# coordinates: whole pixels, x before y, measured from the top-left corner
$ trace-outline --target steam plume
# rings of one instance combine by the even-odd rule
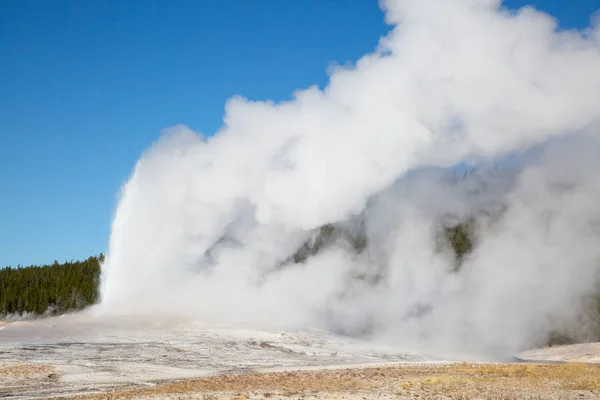
[[[205,137],[182,125],[169,129],[141,158],[123,191],[113,224],[108,257],[102,271],[102,312],[177,313],[229,321],[248,321],[298,327],[319,326],[344,332],[363,332],[407,345],[439,350],[505,354],[539,342],[549,330],[581,320],[582,301],[595,290],[598,270],[598,208],[593,205],[599,194],[597,121],[600,116],[600,29],[595,25],[584,31],[558,31],[555,19],[530,7],[511,12],[495,0],[392,0],[381,3],[392,31],[380,40],[376,51],[361,58],[353,68],[335,68],[325,89],[314,87],[296,91],[292,100],[280,103],[252,101],[234,96],[226,105],[224,125],[214,136]],[[437,244],[436,231],[446,218],[477,219],[476,247],[457,272],[452,255]],[[502,160],[506,155],[537,148],[537,156],[528,154],[522,167],[451,183],[443,169],[469,160]],[[329,224],[365,236],[365,248],[358,252],[349,239],[337,239],[314,255],[298,260],[293,257],[302,246],[315,241],[315,230]]]

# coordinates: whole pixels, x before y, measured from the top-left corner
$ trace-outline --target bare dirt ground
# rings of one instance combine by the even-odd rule
[[[535,350],[519,355],[520,359],[535,361],[582,361],[586,362],[553,364],[518,363],[512,364],[452,363],[413,353],[316,331],[289,331],[238,329],[211,324],[204,325],[178,321],[100,320],[83,316],[70,316],[61,318],[4,324],[0,329],[0,397],[14,398],[165,399],[266,399],[270,398],[383,399],[585,399],[600,398],[600,364],[591,363],[600,360],[600,343]]]

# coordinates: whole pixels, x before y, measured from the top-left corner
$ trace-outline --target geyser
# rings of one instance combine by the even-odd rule
[[[223,128],[207,138],[183,126],[171,128],[140,158],[129,181],[124,185],[113,224],[108,256],[103,267],[101,313],[180,314],[200,318],[295,327],[322,327],[342,332],[359,333],[430,351],[463,351],[498,354],[510,353],[544,340],[550,330],[588,324],[584,301],[595,293],[599,264],[600,209],[596,203],[600,192],[598,119],[600,115],[600,29],[595,25],[583,31],[558,31],[555,19],[530,7],[512,12],[495,0],[392,0],[381,3],[388,22],[394,26],[372,54],[365,55],[352,67],[334,69],[327,87],[298,90],[291,101],[276,103],[233,98],[226,105]],[[461,268],[437,234],[448,220],[473,221],[475,239],[473,251],[460,260]],[[503,167],[456,180],[448,178],[447,168],[468,160],[499,161],[512,154],[522,153],[520,167]]]

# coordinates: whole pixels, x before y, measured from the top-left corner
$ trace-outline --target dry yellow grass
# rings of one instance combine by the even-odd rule
[[[562,394],[556,398],[565,398],[573,396],[582,397],[586,394],[572,392],[588,392],[592,398],[600,397],[600,366],[587,364],[568,364],[541,365],[537,364],[460,364],[445,373],[438,376],[421,379],[416,381],[423,388],[434,388],[439,392],[459,398],[465,395],[465,388],[470,388],[477,392],[504,394],[508,398],[517,394],[538,395],[541,399],[543,395]]]
[[[155,399],[176,398],[197,399],[232,399],[329,398],[362,399],[373,398],[408,399],[496,399],[500,400],[523,399],[585,399],[600,398],[600,366],[585,364],[542,365],[534,364],[463,364],[446,365],[407,365],[387,367],[371,367],[336,370],[292,372],[222,376],[168,383],[152,388],[121,390],[108,393],[81,396],[85,399],[131,399],[136,398]]]
[[[35,364],[10,364],[6,365],[0,365],[0,378],[5,377],[25,377],[33,375],[40,375],[44,374],[47,375],[53,373],[53,368],[49,366],[45,365]]]
[[[504,378],[520,379],[529,383],[548,384],[558,384],[563,388],[600,391],[600,366],[581,363],[565,363],[567,364],[549,365],[519,364],[495,364],[481,365],[476,372],[485,377]]]

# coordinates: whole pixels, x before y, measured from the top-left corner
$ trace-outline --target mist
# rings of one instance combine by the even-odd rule
[[[600,263],[600,210],[595,204],[600,194],[600,124],[600,29],[596,24],[582,31],[558,31],[555,18],[529,7],[510,11],[494,0],[392,0],[380,3],[391,31],[353,66],[332,68],[327,86],[298,89],[291,100],[277,103],[233,97],[226,103],[223,126],[212,136],[181,126],[170,128],[142,155],[121,191],[102,274],[100,313],[186,317],[198,319],[290,328],[320,328],[434,352],[463,352],[473,354],[509,354],[542,343],[551,330],[566,328],[584,335],[595,322],[585,303],[597,291]],[[439,243],[438,232],[443,225],[474,220],[476,243],[458,271],[451,251]],[[320,228],[328,224],[366,239],[359,252],[348,238],[340,237],[302,260],[293,259],[300,248],[315,241]],[[476,164],[478,172],[465,179],[456,179],[452,168],[463,163]],[[505,161],[516,154],[518,163],[508,165]]]

